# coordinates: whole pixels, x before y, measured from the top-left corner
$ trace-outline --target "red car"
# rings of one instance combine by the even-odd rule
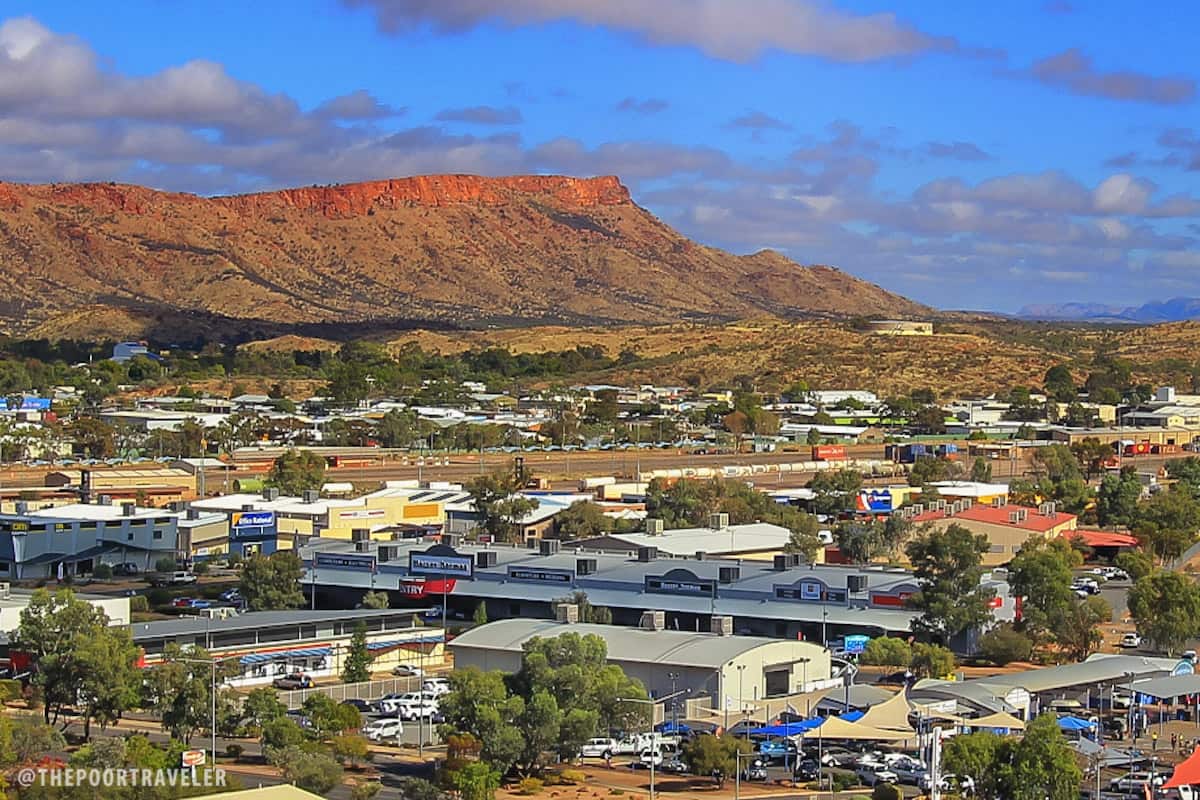
[[[190,608],[192,604],[192,598],[181,597],[173,600],[171,606],[177,608]]]

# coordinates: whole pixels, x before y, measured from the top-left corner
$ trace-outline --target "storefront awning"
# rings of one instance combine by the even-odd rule
[[[381,650],[408,645],[421,644],[441,643],[445,638],[441,635],[431,636],[414,637],[376,642],[371,642],[367,644],[367,650],[372,651]]]
[[[247,665],[296,658],[327,657],[331,655],[332,649],[328,647],[308,648],[284,651],[278,651],[267,653],[255,653],[240,657],[240,664]]]

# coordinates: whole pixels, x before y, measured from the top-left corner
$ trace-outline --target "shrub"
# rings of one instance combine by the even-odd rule
[[[517,787],[517,793],[526,796],[538,795],[543,789],[543,781],[532,777],[527,777],[520,780]]]
[[[560,779],[564,782],[570,784],[580,784],[585,782],[587,778],[586,773],[575,769],[564,769],[559,774]]]
[[[382,784],[377,781],[367,781],[355,785],[351,792],[351,800],[370,800],[376,796],[382,788]]]
[[[211,568],[207,561],[194,561],[192,569],[193,573],[199,576],[207,574]]]
[[[229,743],[225,749],[226,755],[230,758],[235,760],[240,758],[245,750],[242,745],[234,743]]]
[[[176,570],[177,563],[174,558],[164,557],[155,561],[155,570],[158,572],[172,572]]]
[[[12,679],[4,679],[0,681],[0,703],[23,698],[24,688],[20,680]]]
[[[110,580],[113,576],[113,570],[111,566],[101,562],[94,567],[92,575],[95,580]]]
[[[1030,638],[1008,625],[1001,625],[984,635],[980,641],[980,653],[987,660],[999,666],[1003,666],[1013,661],[1028,661],[1033,651],[1033,643]]]
[[[136,595],[130,598],[130,610],[134,613],[145,613],[149,611],[150,605],[148,598],[144,595]]]
[[[871,800],[903,800],[902,794],[898,787],[890,783],[879,783],[874,788],[871,795]]]
[[[171,601],[171,595],[165,588],[154,588],[146,595],[149,603],[152,607],[157,607],[169,605]]]
[[[834,791],[839,792],[844,791],[853,786],[859,785],[859,780],[855,775],[837,772],[832,774],[831,779]]]

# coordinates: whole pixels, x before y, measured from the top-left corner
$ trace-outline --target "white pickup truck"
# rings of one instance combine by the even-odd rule
[[[644,750],[651,749],[663,745],[663,737],[657,735],[643,734],[637,734],[620,740],[611,738],[593,738],[582,746],[580,755],[584,758],[609,758],[619,755],[630,755],[639,754]]]

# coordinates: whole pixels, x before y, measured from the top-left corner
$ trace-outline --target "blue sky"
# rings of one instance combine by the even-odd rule
[[[853,0],[264,0],[253,2],[9,0],[0,19],[0,178],[16,181],[116,180],[208,194],[439,172],[617,174],[646,208],[698,240],[739,252],[775,247],[802,263],[828,263],[938,307],[1014,311],[1027,304],[1084,301],[1124,305],[1200,292],[1200,140],[1196,65],[1190,40],[1200,21],[1200,6],[1166,1],[1136,12],[1127,2],[1020,0],[995,4]]]

